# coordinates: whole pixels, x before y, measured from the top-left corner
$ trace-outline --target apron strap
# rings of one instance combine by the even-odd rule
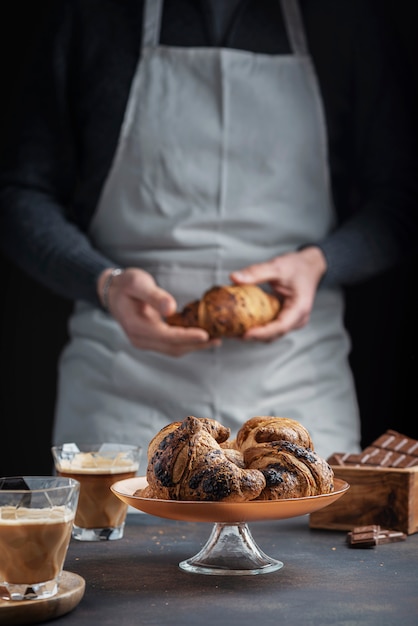
[[[297,56],[308,56],[308,48],[303,21],[299,5],[298,0],[280,0],[282,11],[291,48]]]
[[[163,0],[145,0],[144,5],[143,19],[142,36],[142,48],[149,47],[156,47],[159,42],[161,23],[163,4]]]

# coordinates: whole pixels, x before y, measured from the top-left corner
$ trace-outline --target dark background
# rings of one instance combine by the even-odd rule
[[[0,257],[0,291],[1,295],[0,344],[1,373],[0,378],[0,475],[25,474],[49,474],[51,470],[51,428],[54,411],[57,358],[67,338],[67,320],[72,304],[46,290]],[[364,447],[389,427],[418,439],[418,417],[415,402],[418,345],[417,318],[415,304],[418,262],[412,265],[401,267],[363,285],[347,290],[347,322],[352,338],[351,362],[355,377],[361,411]],[[1,3],[0,31],[1,47],[0,61],[2,94],[1,98],[0,133],[13,115],[13,97],[18,76],[42,20],[55,0],[15,0]],[[415,37],[417,26],[413,9],[415,3],[407,0],[375,0],[378,8],[391,29],[404,59],[403,72],[411,77],[410,94],[412,106],[417,110],[417,42]]]

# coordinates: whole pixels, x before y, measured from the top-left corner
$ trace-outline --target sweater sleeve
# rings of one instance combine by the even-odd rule
[[[0,195],[0,247],[5,256],[39,282],[63,297],[73,300],[81,299],[99,306],[96,288],[98,273],[113,263],[93,248],[81,225],[74,218],[72,209],[73,193],[77,180],[77,148],[72,130],[72,120],[68,94],[71,87],[71,58],[75,24],[72,2],[57,2],[32,55],[16,99],[14,115],[1,156]]]
[[[317,242],[326,257],[328,270],[323,280],[323,285],[351,285],[363,282],[413,258],[416,253],[418,198],[416,127],[412,114],[412,85],[406,85],[408,59],[400,55],[399,41],[389,38],[388,30],[381,30],[385,26],[370,10],[370,3],[356,2],[357,9],[352,27],[350,90],[351,175],[355,183],[353,196],[350,200],[351,210],[332,233],[322,242]]]

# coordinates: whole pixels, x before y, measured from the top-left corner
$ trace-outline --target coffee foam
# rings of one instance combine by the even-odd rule
[[[114,474],[132,471],[137,471],[139,464],[126,457],[124,452],[120,452],[113,458],[92,452],[83,453],[79,452],[69,459],[60,459],[59,464],[57,461],[57,470],[63,472],[97,474]]]
[[[34,524],[55,524],[58,522],[68,522],[74,519],[74,512],[69,511],[65,506],[55,506],[49,509],[42,508],[42,509],[8,506],[4,506],[0,508],[0,525],[5,526],[9,525]]]

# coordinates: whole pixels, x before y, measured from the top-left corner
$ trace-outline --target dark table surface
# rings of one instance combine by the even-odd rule
[[[179,569],[179,562],[195,555],[209,539],[213,525],[161,519],[141,513],[129,514],[124,536],[121,540],[93,543],[71,540],[64,570],[82,575],[86,582],[85,594],[78,606],[69,613],[47,623],[65,626],[130,626],[134,624],[159,626],[266,625],[306,626],[313,625],[418,626],[418,534],[408,536],[405,541],[362,549],[348,548],[345,532],[309,529],[309,516],[277,521],[248,523],[248,527],[259,548],[269,556],[283,561],[284,567],[274,572],[241,576],[228,576],[193,574]]]

